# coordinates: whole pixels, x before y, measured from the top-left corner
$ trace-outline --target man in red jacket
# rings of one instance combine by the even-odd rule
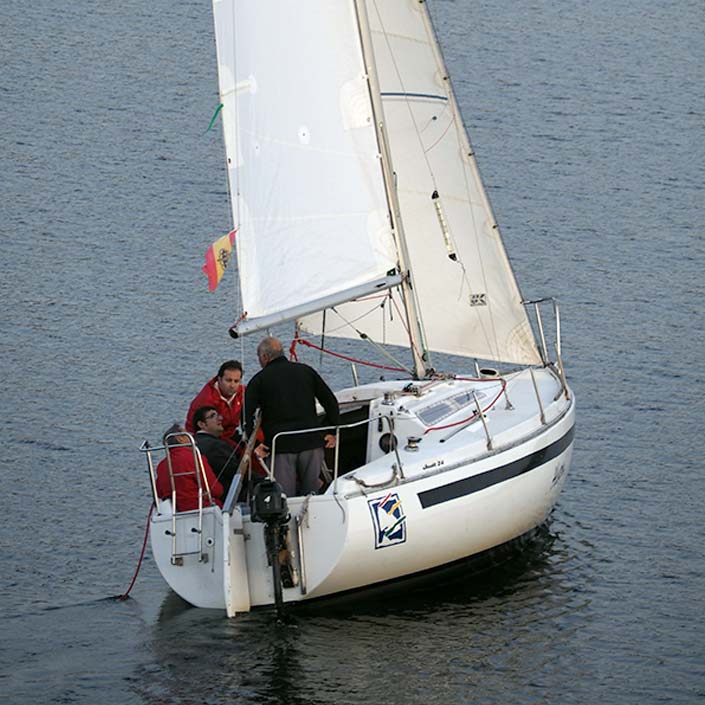
[[[156,483],[158,497],[169,500],[172,496],[172,477],[176,498],[176,511],[180,512],[198,509],[199,503],[199,488],[200,486],[203,508],[215,504],[222,508],[223,487],[218,481],[206,458],[196,449],[194,458],[194,449],[182,427],[176,424],[165,432],[164,438],[171,461],[171,478],[167,457],[158,464],[156,471]],[[197,458],[201,458],[202,468],[197,467]],[[209,491],[213,501],[209,500]]]
[[[194,428],[193,418],[195,411],[201,407],[208,406],[215,408],[222,418],[223,429],[222,438],[235,448],[238,444],[239,438],[237,431],[240,421],[241,413],[244,397],[245,386],[241,383],[243,372],[242,364],[236,360],[228,360],[221,365],[216,376],[207,382],[190,405],[186,420],[186,430],[193,434],[199,429]]]

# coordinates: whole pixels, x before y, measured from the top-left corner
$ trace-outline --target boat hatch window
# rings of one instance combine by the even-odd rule
[[[427,426],[432,426],[436,424],[441,420],[446,418],[467,407],[474,407],[474,400],[471,391],[463,391],[454,395],[420,408],[413,409],[420,420]],[[476,395],[479,401],[486,396],[483,392],[475,391]]]

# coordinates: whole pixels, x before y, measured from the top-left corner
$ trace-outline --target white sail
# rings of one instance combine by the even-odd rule
[[[416,296],[429,349],[479,358],[525,364],[541,362],[519,291],[482,184],[424,4],[413,0],[366,0],[387,133]],[[355,331],[343,321],[355,321],[355,326],[377,341],[406,346],[409,337],[402,319],[389,298],[384,308],[374,308],[372,298],[340,307],[326,315],[326,335],[356,336]],[[322,330],[320,315],[304,319],[303,328],[315,332]]]
[[[236,245],[245,328],[260,328],[399,282],[386,276],[398,263],[390,225],[378,147],[353,4],[349,2],[213,0],[222,113],[234,221],[238,229]]]

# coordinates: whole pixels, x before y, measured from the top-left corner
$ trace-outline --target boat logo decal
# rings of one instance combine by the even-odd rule
[[[375,535],[375,549],[382,548],[406,542],[406,518],[402,506],[401,501],[396,493],[388,493],[384,498],[380,498],[368,500],[368,504],[372,518]]]

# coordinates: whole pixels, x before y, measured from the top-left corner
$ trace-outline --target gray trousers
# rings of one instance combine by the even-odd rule
[[[324,461],[324,451],[322,447],[295,453],[277,453],[275,458],[274,475],[275,479],[282,487],[285,494],[290,497],[307,495],[312,492],[317,493],[320,487],[320,481],[319,477]]]

